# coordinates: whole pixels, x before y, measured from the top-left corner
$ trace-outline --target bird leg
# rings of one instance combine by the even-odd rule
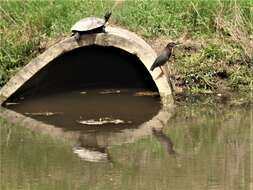
[[[172,95],[175,99],[175,95],[174,92],[175,94],[174,85],[172,83],[171,79],[170,75],[171,77],[171,72],[169,68],[165,66],[163,68],[160,66],[159,66],[161,70],[165,76],[168,82],[172,92]]]
[[[154,79],[156,80],[160,78],[160,76],[161,78],[164,73],[160,65],[159,67],[161,71],[161,73]]]
[[[159,66],[160,69],[163,74],[164,74],[164,72],[161,66]]]
[[[160,78],[161,76],[162,78],[163,73],[162,72],[154,79],[156,80]]]

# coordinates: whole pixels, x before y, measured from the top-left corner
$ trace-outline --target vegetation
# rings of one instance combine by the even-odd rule
[[[253,0],[242,0],[238,1],[234,0],[212,0],[214,1],[202,0],[168,1],[166,0],[155,1],[151,0],[141,1],[113,1],[103,0],[99,1],[95,0],[87,1],[66,1],[0,1],[0,7],[1,17],[0,21],[1,39],[0,62],[0,86],[4,85],[9,78],[22,66],[28,63],[33,57],[42,52],[51,44],[61,37],[69,36],[71,25],[81,18],[91,15],[102,16],[107,9],[113,9],[113,15],[111,24],[124,27],[141,35],[149,41],[158,43],[159,51],[167,42],[167,38],[180,41],[183,43],[175,53],[176,57],[173,62],[173,66],[172,70],[176,78],[176,84],[185,88],[193,92],[201,92],[225,90],[239,90],[250,91],[253,87],[253,24],[252,19],[253,13]]]

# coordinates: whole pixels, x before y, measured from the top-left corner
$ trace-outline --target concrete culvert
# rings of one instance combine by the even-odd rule
[[[119,28],[107,27],[105,33],[82,35],[78,42],[72,37],[66,39],[53,46],[33,60],[18,72],[0,91],[0,104],[2,104],[8,99],[22,95],[31,95],[45,93],[52,93],[65,90],[73,90],[79,88],[94,87],[117,88],[121,87],[132,88],[142,88],[159,92],[160,96],[171,99],[171,89],[165,76],[158,77],[161,71],[157,70],[150,72],[149,69],[156,57],[154,50],[142,39],[133,33]]]
[[[17,73],[0,91],[0,116],[5,118],[11,122],[27,128],[45,133],[51,136],[66,140],[66,139],[77,148],[74,153],[87,152],[89,147],[93,150],[101,149],[105,150],[110,146],[133,142],[146,136],[152,135],[154,130],[161,130],[166,124],[173,114],[173,109],[165,109],[161,106],[159,97],[140,97],[132,93],[131,89],[145,89],[151,91],[159,92],[160,97],[164,100],[171,100],[171,90],[167,78],[163,75],[160,76],[160,69],[150,72],[149,69],[157,56],[153,49],[143,40],[136,35],[128,31],[118,28],[106,27],[107,32],[103,33],[82,35],[78,41],[73,37],[69,37],[56,44],[34,59]],[[128,92],[118,94],[102,95],[105,91],[100,91],[100,89],[128,89]],[[107,124],[102,126],[95,124],[98,126],[83,125],[91,122],[96,123],[102,121],[120,121],[122,124]],[[11,101],[25,96],[25,98],[16,102]],[[85,93],[85,89],[89,89],[88,93]]]

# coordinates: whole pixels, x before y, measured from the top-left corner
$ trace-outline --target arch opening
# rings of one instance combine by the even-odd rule
[[[34,96],[38,96],[76,90],[95,89],[106,89],[123,88],[138,89],[159,92],[151,76],[144,65],[138,57],[123,50],[110,46],[105,47],[97,45],[91,45],[78,48],[63,54],[53,60],[38,72],[8,99],[12,101],[19,97]]]

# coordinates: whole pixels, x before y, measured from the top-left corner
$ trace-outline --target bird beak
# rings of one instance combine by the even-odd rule
[[[176,42],[176,44],[175,42],[176,46],[182,44],[181,42]]]

